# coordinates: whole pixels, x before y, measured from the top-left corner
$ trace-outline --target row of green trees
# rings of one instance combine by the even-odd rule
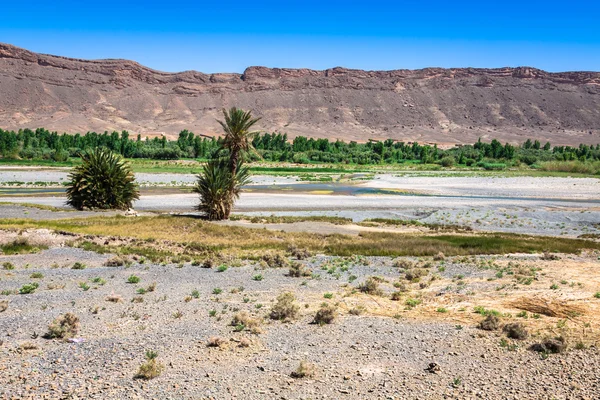
[[[253,118],[251,113],[233,107],[229,111],[223,110],[224,120],[219,122],[223,128],[224,134],[219,150],[205,165],[203,171],[198,177],[195,190],[200,196],[199,210],[210,220],[228,219],[235,201],[239,197],[241,186],[249,182],[249,171],[243,164],[244,154],[253,149],[251,140],[258,134],[250,130],[260,119]],[[87,209],[126,209],[131,208],[134,200],[139,199],[139,190],[131,167],[118,152],[105,146],[101,146],[81,153],[82,163],[75,167],[69,178],[66,192],[68,205],[80,210]]]
[[[519,146],[500,143],[497,139],[485,144],[480,140],[474,144],[442,150],[433,145],[400,142],[389,139],[384,141],[369,141],[365,143],[333,141],[324,138],[318,139],[299,136],[290,141],[285,133],[276,132],[253,135],[249,142],[255,150],[246,154],[246,159],[301,163],[345,163],[366,165],[373,164],[389,164],[409,162],[471,165],[480,162],[497,162],[534,164],[543,161],[600,160],[600,144],[595,146],[581,145],[577,147],[563,146],[552,147],[550,143],[528,140]],[[41,128],[34,130],[7,131],[0,129],[0,157],[10,158],[66,160],[77,156],[87,149],[104,147],[127,158],[171,159],[188,158],[211,159],[226,151],[227,145],[222,138],[210,138],[199,136],[187,130],[181,131],[177,140],[170,141],[163,137],[143,140],[140,135],[132,139],[127,131],[98,134],[92,131],[82,135],[59,134]]]

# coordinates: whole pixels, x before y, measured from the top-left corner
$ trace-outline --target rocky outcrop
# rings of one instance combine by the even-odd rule
[[[219,130],[215,120],[221,108],[234,105],[249,109],[262,117],[262,129],[286,131],[290,134],[360,140],[388,138],[444,143],[472,142],[481,136],[517,142],[531,136],[557,144],[600,143],[600,72],[573,72],[551,73],[529,67],[485,69],[472,68],[375,71],[354,70],[339,67],[323,70],[249,67],[242,73],[206,74],[194,71],[167,73],[154,70],[128,60],[83,60],[40,54],[6,44],[0,44],[0,127],[12,129],[41,126],[60,131],[125,130],[146,135],[161,133],[173,135],[186,128],[202,134],[217,134]]]

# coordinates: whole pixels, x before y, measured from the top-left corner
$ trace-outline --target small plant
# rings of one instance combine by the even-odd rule
[[[509,338],[520,340],[526,339],[528,335],[527,331],[525,327],[522,323],[511,323],[504,326],[503,330]]]
[[[82,263],[78,262],[75,262],[71,268],[71,269],[78,270],[82,270],[86,268],[86,265]]]
[[[158,283],[154,282],[150,284],[146,289],[147,292],[154,292],[156,288],[157,284]]]
[[[104,263],[104,266],[109,267],[119,267],[125,265],[125,261],[122,257],[116,256],[108,260]]]
[[[356,316],[361,315],[366,311],[366,308],[364,306],[360,305],[357,306],[349,310],[349,314],[354,315]]]
[[[558,284],[555,283],[551,285],[550,288],[550,289],[555,290],[557,290],[559,288]]]
[[[318,311],[314,317],[313,322],[314,323],[319,325],[330,324],[335,320],[337,312],[337,307],[334,305],[326,303],[323,303]]]
[[[141,279],[138,277],[134,275],[130,275],[127,280],[127,283],[134,284],[135,284],[139,283]]]
[[[594,295],[594,298],[600,299],[600,292],[596,292]]]
[[[402,299],[403,293],[400,291],[396,291],[391,294],[391,297],[390,297],[392,301],[400,301]]]
[[[4,262],[2,265],[4,270],[14,270],[15,268],[15,266],[10,262]]]
[[[361,285],[358,288],[360,291],[367,294],[380,296],[384,293],[379,288],[379,284],[377,279],[372,277],[370,277]]]
[[[30,278],[35,279],[41,279],[45,276],[40,272],[35,272],[30,275]]]
[[[178,310],[174,313],[173,313],[172,317],[175,319],[179,319],[183,317],[183,313],[179,310]]]
[[[406,299],[405,304],[409,309],[411,309],[415,307],[420,304],[421,304],[421,300],[417,299],[410,298]]]
[[[81,282],[77,285],[84,291],[86,291],[90,289],[90,286],[85,282]]]
[[[441,313],[446,313],[449,311],[446,308],[442,307],[438,307],[436,310],[436,312]]]
[[[209,316],[211,317],[215,317],[217,313],[217,311],[215,310],[210,310],[209,312]]]
[[[48,332],[44,336],[45,338],[50,339],[58,338],[59,339],[66,339],[74,337],[77,333],[79,328],[79,318],[75,314],[71,313],[67,313],[56,318],[48,327]]]
[[[218,295],[222,293],[222,289],[220,288],[214,288],[212,292],[214,295]]]
[[[293,262],[290,267],[288,272],[288,276],[293,277],[307,277],[312,275],[312,271],[299,262]]]
[[[263,280],[263,276],[260,274],[256,274],[258,275],[255,275],[251,278],[255,281],[261,281]]]
[[[0,303],[0,312],[3,312],[7,310],[8,308],[8,304],[9,304],[8,300],[1,300]]]
[[[333,293],[326,293],[322,296],[326,299],[332,299],[334,297]]]
[[[196,299],[198,299],[200,296],[200,294],[198,290],[193,290],[191,294],[191,298],[192,297]]]
[[[315,369],[314,365],[304,361],[301,361],[297,369],[291,373],[291,377],[299,379],[302,378],[309,378],[314,377],[316,372]]]
[[[236,331],[242,331],[247,328],[254,332],[258,332],[258,328],[260,325],[260,320],[251,317],[248,313],[244,311],[240,311],[235,314],[230,325],[234,326]]]
[[[95,283],[101,285],[105,285],[106,283],[106,282],[103,278],[99,277],[97,277],[92,279],[92,283]]]
[[[136,291],[137,294],[143,295],[147,293],[147,289],[143,288],[138,288]]]
[[[227,266],[223,264],[224,265],[220,265],[217,269],[218,272],[225,272],[228,268]]]
[[[123,301],[122,297],[118,295],[114,295],[114,294],[107,297],[106,300],[107,301],[115,303],[119,303]]]
[[[494,315],[487,315],[485,319],[481,321],[478,325],[478,328],[484,330],[489,331],[493,331],[499,329],[500,325],[500,319],[498,316]]]
[[[276,320],[288,320],[295,319],[298,315],[300,307],[296,303],[294,294],[290,292],[284,292],[277,297],[277,301],[275,305],[271,308],[270,318]]]
[[[461,385],[462,381],[463,380],[459,377],[455,377],[457,378],[454,378],[451,385],[455,388],[457,388]]]
[[[35,292],[35,291],[39,286],[39,284],[35,282],[32,283],[23,285],[19,290],[19,293],[22,294],[30,294]]]
[[[135,378],[149,380],[158,377],[162,373],[164,369],[164,365],[157,361],[158,353],[150,350],[145,353],[146,360],[139,368]]]

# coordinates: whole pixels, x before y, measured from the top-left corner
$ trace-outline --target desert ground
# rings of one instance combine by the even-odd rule
[[[600,390],[600,213],[599,178],[478,176],[386,173],[329,182],[306,182],[294,176],[256,176],[242,194],[232,220],[219,223],[203,222],[194,210],[198,195],[189,192],[195,176],[180,174],[136,174],[143,196],[133,205],[139,216],[124,216],[124,212],[71,211],[66,207],[63,186],[68,170],[7,168],[0,170],[0,380],[0,398],[321,399],[596,399]],[[142,373],[141,364],[158,373],[152,380]],[[57,327],[52,322],[69,313],[75,316]]]

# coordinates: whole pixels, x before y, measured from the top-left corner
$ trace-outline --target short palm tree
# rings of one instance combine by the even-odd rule
[[[129,164],[125,162],[121,156],[101,147],[81,154],[82,164],[76,167],[70,175],[66,193],[67,197],[67,204],[79,210],[88,209],[126,209],[131,208],[133,201],[139,199],[139,190],[133,173]]]
[[[194,191],[200,194],[201,199],[198,208],[209,220],[222,220],[228,218],[235,201],[239,196],[241,186],[248,183],[249,179],[249,171],[247,167],[243,167],[241,160],[236,166],[236,175],[232,175],[229,165],[229,160],[225,159],[213,159],[205,165],[203,171],[199,176]]]

